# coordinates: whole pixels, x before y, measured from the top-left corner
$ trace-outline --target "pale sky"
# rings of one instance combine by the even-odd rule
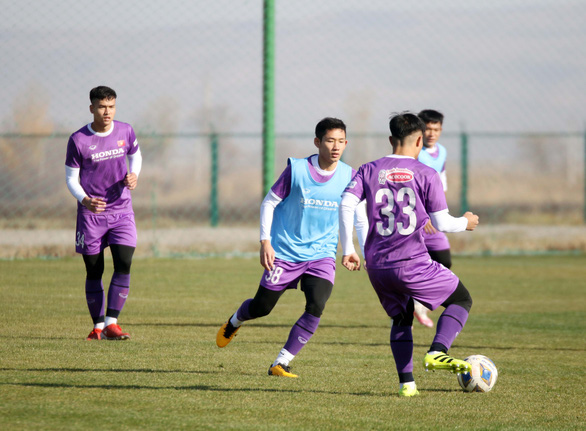
[[[385,133],[390,112],[436,108],[446,115],[445,130],[498,131],[583,131],[586,115],[583,99],[586,94],[586,2],[557,0],[472,2],[464,0],[406,2],[393,0],[361,1],[276,1],[276,128],[278,133],[311,133],[316,122],[325,115],[342,117],[354,131]],[[134,124],[138,130],[185,132],[204,131],[211,123],[217,131],[256,133],[262,131],[262,1],[167,1],[137,0],[90,2],[67,0],[45,2],[0,0],[3,18],[0,22],[0,43],[2,103],[0,107],[1,132],[20,130],[12,113],[23,102],[47,105],[47,114],[58,130],[71,132],[90,120],[88,92],[95,85],[109,85],[119,93],[117,119]]]

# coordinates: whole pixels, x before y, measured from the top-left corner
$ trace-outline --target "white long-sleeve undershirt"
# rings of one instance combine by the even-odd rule
[[[136,152],[133,154],[126,156],[128,157],[129,165],[129,169],[130,173],[135,173],[138,179],[138,177],[141,171],[142,167],[142,155],[140,149],[139,147]]]
[[[79,181],[80,168],[74,168],[66,165],[65,167],[66,177],[66,184],[71,194],[81,203],[87,194],[82,187]],[[136,174],[137,178],[139,176],[142,166],[142,156],[139,148],[134,154],[128,155],[130,172]]]
[[[260,211],[260,241],[270,239],[271,226],[273,221],[274,211],[276,207],[282,200],[282,199],[271,191],[269,191],[261,204]]]
[[[347,255],[355,253],[355,249],[352,236],[352,221],[358,205],[360,201],[356,195],[347,192],[342,194],[342,197],[339,210],[340,240],[343,255]],[[363,242],[359,245],[363,251]]]
[[[271,191],[269,191],[261,204],[260,213],[260,241],[271,239],[270,238],[271,229],[275,207],[283,200]],[[353,218],[359,240],[363,245],[368,231],[368,219],[366,213],[366,205],[360,205],[353,214],[352,218]]]
[[[449,209],[439,211],[430,213],[429,215],[432,223],[435,228],[440,231],[445,232],[452,233],[465,231],[467,227],[468,221],[465,217],[454,217],[449,214]]]
[[[69,190],[72,195],[81,203],[87,195],[80,184],[79,180],[79,176],[80,168],[76,168],[70,167],[66,165],[65,167],[66,175],[66,183]]]
[[[447,175],[445,170],[439,173],[440,179],[442,183],[444,192],[447,192],[448,187],[447,182]]]
[[[348,255],[354,253],[355,249],[352,238],[352,224],[353,216],[359,203],[359,198],[355,195],[351,193],[343,193],[339,211],[340,223],[340,239],[343,255]],[[443,232],[460,232],[466,230],[468,221],[465,217],[454,217],[450,215],[448,209],[435,212],[429,214],[431,221],[435,228]],[[364,240],[358,236],[360,246],[364,256]],[[365,230],[368,231],[368,223]]]

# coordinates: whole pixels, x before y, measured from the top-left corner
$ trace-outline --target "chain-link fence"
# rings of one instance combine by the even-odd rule
[[[462,201],[481,216],[485,233],[454,240],[455,251],[585,249],[584,214],[584,113],[581,95],[586,94],[586,32],[581,17],[586,16],[586,3],[578,1],[497,1],[482,5],[460,0],[442,2],[348,1],[276,1],[275,172],[278,176],[289,156],[302,157],[312,153],[312,129],[323,116],[338,116],[348,124],[349,145],[344,160],[354,166],[389,153],[387,126],[391,112],[435,108],[447,115],[441,142],[448,148],[448,201],[454,214],[463,209]],[[75,203],[64,183],[64,161],[68,135],[90,121],[88,91],[96,85],[111,85],[118,93],[116,119],[131,123],[137,132],[145,163],[133,199],[139,232],[139,255],[158,255],[256,252],[258,241],[258,211],[262,196],[262,1],[136,1],[91,3],[59,0],[48,3],[0,1],[5,18],[0,24],[0,44],[2,97],[0,126],[0,257],[73,254]],[[462,130],[467,130],[467,157],[462,160]]]

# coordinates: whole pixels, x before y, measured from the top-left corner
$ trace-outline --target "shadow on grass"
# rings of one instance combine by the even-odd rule
[[[218,374],[222,372],[218,371],[209,371],[187,370],[168,370],[146,369],[99,369],[91,368],[93,369],[81,368],[10,368],[4,367],[0,368],[0,372],[5,371],[43,372],[63,372],[80,373],[89,372],[112,373],[132,373],[165,374],[172,374],[176,373],[181,374]]]
[[[127,385],[97,385],[81,384],[19,382],[21,383],[0,383],[0,386],[18,386],[25,387],[56,388],[89,389],[112,390],[169,390],[192,391],[201,391],[235,393],[240,392],[247,393],[251,392],[282,393],[291,393],[295,394],[310,393],[329,395],[336,395],[384,398],[391,397],[398,397],[397,392],[390,393],[356,392],[329,391],[306,389],[254,388],[228,388],[204,385],[170,386]],[[421,392],[440,392],[445,393],[462,391],[453,389],[417,389]]]
[[[217,323],[202,323],[198,322],[190,323],[170,323],[162,322],[154,323],[150,322],[146,323],[131,323],[125,322],[123,326],[134,326],[157,327],[192,327],[196,328],[211,327],[219,329],[223,322]],[[318,326],[323,329],[328,328],[357,329],[374,328],[390,329],[390,324],[385,326],[383,325],[369,325],[359,324],[347,325],[329,324],[325,323]],[[291,323],[283,324],[259,323],[246,323],[246,327],[275,328],[291,328],[293,321]]]

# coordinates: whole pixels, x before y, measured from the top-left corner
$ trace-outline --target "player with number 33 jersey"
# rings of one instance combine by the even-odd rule
[[[470,364],[447,355],[448,350],[466,322],[472,303],[469,292],[453,272],[430,258],[423,237],[424,227],[430,218],[438,230],[456,232],[474,229],[478,223],[478,216],[468,212],[462,217],[456,218],[449,215],[444,191],[439,175],[435,170],[417,161],[417,157],[422,148],[425,123],[412,113],[403,113],[390,118],[392,154],[361,166],[342,196],[340,212],[340,231],[343,254],[342,264],[349,270],[360,269],[360,260],[354,249],[351,237],[353,212],[360,201],[365,199],[369,225],[364,251],[368,275],[383,307],[392,321],[390,341],[399,378],[401,396],[412,396],[418,394],[413,375],[413,343],[412,330],[414,299],[433,310],[440,306],[446,307],[438,321],[436,336],[424,360],[425,369],[444,369],[455,372],[465,372]]]

